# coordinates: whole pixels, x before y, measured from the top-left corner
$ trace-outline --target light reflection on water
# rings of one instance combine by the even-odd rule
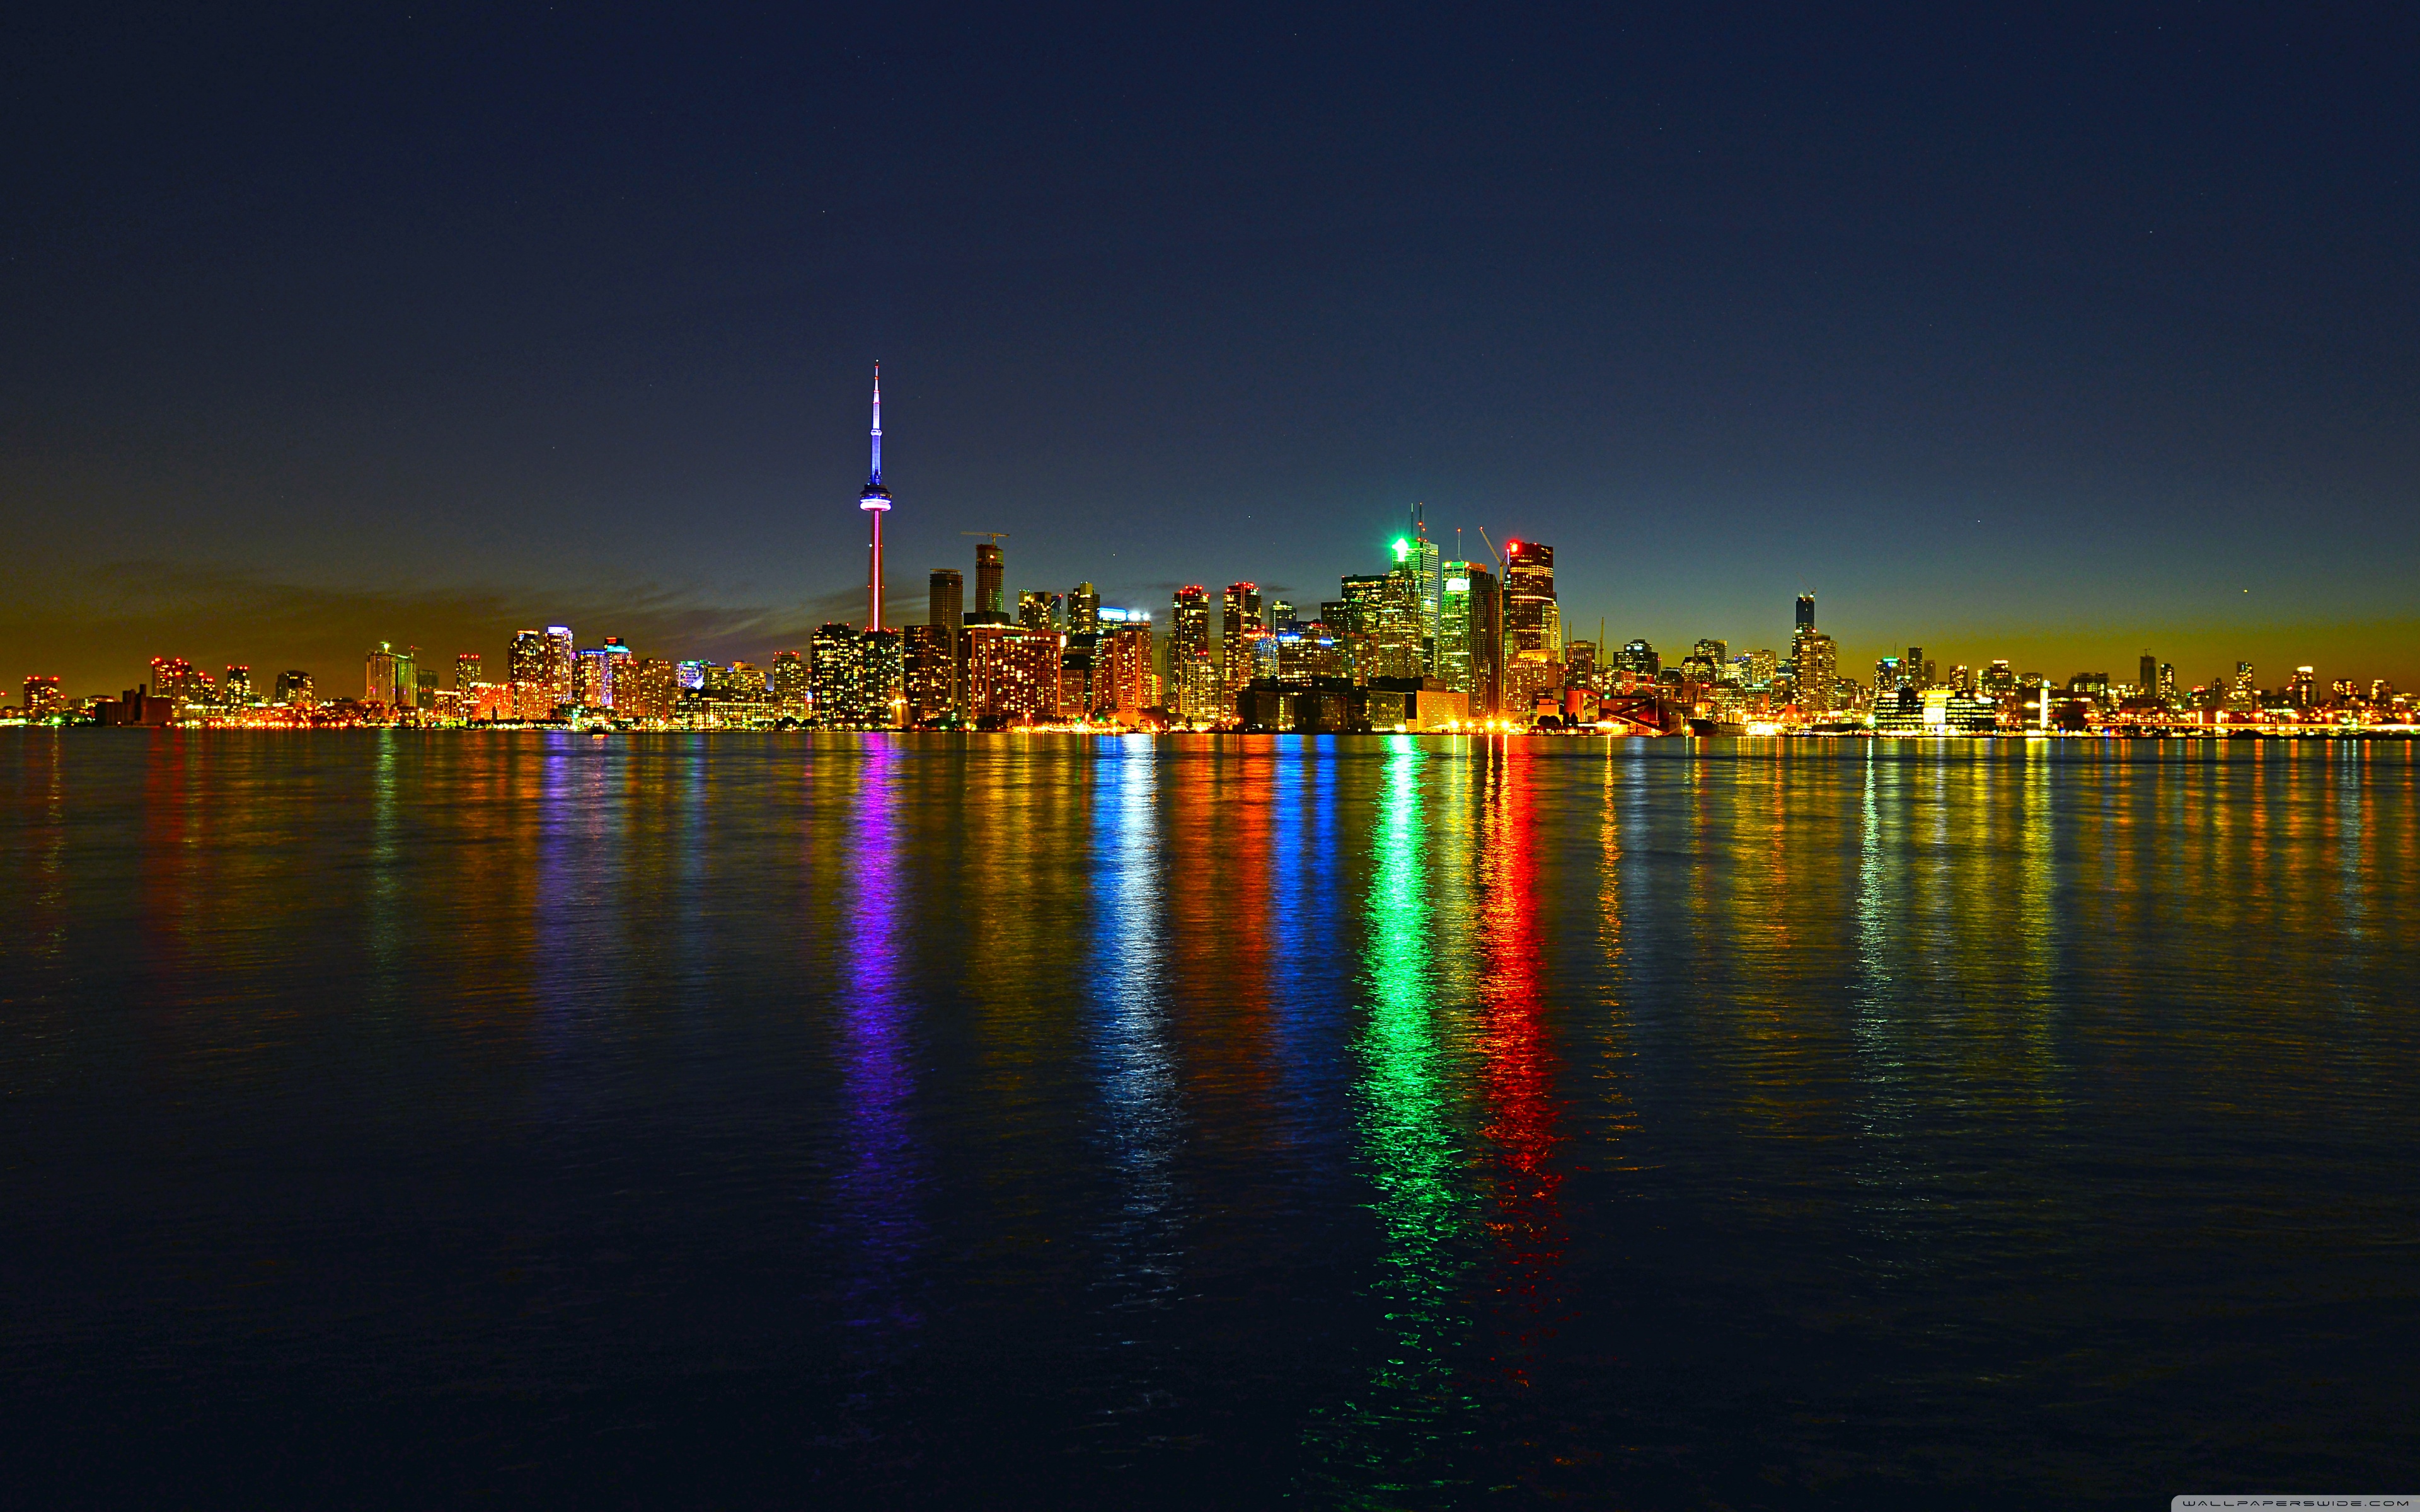
[[[453,736],[33,731],[0,734],[0,1114],[18,1159],[0,1172],[19,1306],[0,1341],[12,1405],[54,1418],[56,1443],[130,1418],[191,1449],[142,1393],[224,1403],[221,1436],[355,1443],[490,1390],[463,1461],[481,1494],[509,1494],[513,1464],[593,1488],[703,1473],[894,1504],[1126,1499],[1140,1485],[1179,1504],[1450,1505],[1484,1497],[1737,1506],[2135,1500],[2190,1484],[2396,1482],[2413,1463],[2399,1364],[2420,1341],[2413,980],[2420,980],[2420,815],[2412,747],[1298,739]],[[367,1499],[451,1500],[408,1478]]]

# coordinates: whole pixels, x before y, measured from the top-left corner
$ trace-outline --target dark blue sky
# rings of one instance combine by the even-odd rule
[[[539,8],[53,13],[6,34],[0,472],[17,559],[0,655],[90,688],[125,684],[150,654],[311,667],[349,688],[369,640],[499,652],[512,628],[554,620],[663,653],[767,656],[856,597],[866,367],[885,362],[893,594],[917,607],[927,565],[971,565],[970,529],[1006,530],[1012,588],[1099,581],[1108,600],[1163,609],[1171,584],[1248,577],[1310,604],[1376,567],[1415,499],[1450,547],[1457,525],[1556,544],[1569,624],[1659,640],[1782,644],[1792,594],[1812,587],[1852,659],[1916,640],[1942,658],[2126,671],[2148,645],[2199,681],[2237,656],[2420,682],[2420,11],[2335,6],[2315,16],[2194,7],[1968,14],[1727,9],[1025,10],[873,7],[597,14]]]

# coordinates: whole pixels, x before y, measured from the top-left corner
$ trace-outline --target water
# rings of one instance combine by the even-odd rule
[[[0,1318],[10,1482],[41,1504],[1233,1506],[2148,1506],[2178,1491],[2418,1487],[2420,802],[2412,745],[1171,739],[0,732]]]

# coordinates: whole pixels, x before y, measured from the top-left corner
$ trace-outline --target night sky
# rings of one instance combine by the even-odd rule
[[[1106,601],[1164,611],[1173,585],[1246,579],[1312,607],[1347,573],[1380,571],[1415,500],[1451,552],[1456,527],[1554,544],[1569,632],[1785,648],[1793,594],[1814,590],[1850,672],[1913,640],[1938,659],[2131,675],[2148,647],[2199,683],[2242,656],[2274,687],[2291,663],[2420,686],[2420,10],[2397,8],[1877,10],[1142,8],[1094,10],[871,5],[603,15],[574,6],[21,13],[1,38],[0,488],[9,546],[0,673],[62,672],[76,694],[132,685],[154,654],[314,670],[326,692],[358,695],[363,648],[380,639],[500,657],[513,629],[555,622],[656,655],[765,658],[861,603],[867,375],[883,361],[892,594],[918,619],[928,566],[972,567],[971,530],[1005,530],[1011,590],[1096,580]]]

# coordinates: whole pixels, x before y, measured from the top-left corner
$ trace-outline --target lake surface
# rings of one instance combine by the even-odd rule
[[[0,1357],[11,1484],[39,1504],[379,1504],[1873,1507],[2159,1505],[2183,1490],[2412,1490],[2420,1479],[2420,767],[2411,743],[1840,742],[681,735],[0,731]]]

